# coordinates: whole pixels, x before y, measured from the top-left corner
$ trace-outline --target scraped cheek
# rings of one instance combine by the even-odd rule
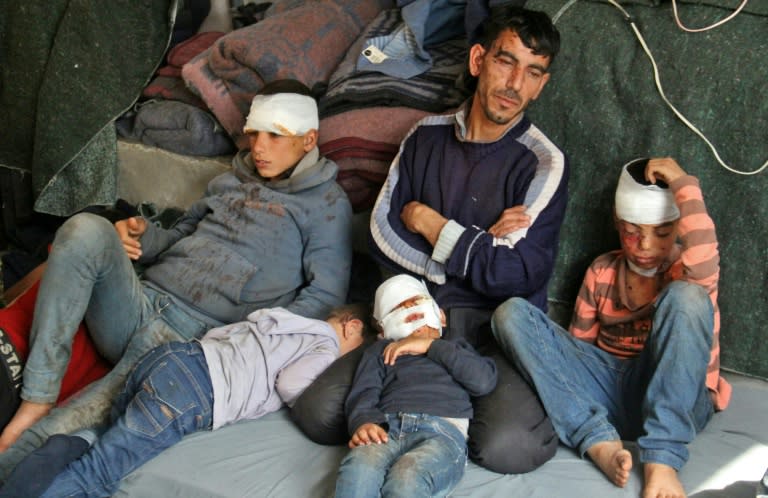
[[[621,237],[622,242],[625,246],[632,247],[637,246],[641,239],[641,235],[636,233],[630,233],[622,232]]]

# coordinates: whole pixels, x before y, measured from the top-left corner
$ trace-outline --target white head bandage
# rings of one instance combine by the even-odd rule
[[[302,136],[312,129],[318,129],[319,123],[317,104],[314,98],[304,95],[292,93],[279,93],[271,95],[256,95],[253,99],[244,127],[243,132],[248,133],[259,131],[265,131],[285,136]]]
[[[654,225],[664,223],[678,219],[680,214],[675,202],[673,193],[667,188],[652,184],[644,180],[644,172],[648,159],[636,159],[624,165],[620,176],[615,194],[615,210],[618,218],[631,223]]]
[[[422,326],[426,325],[435,329],[442,334],[442,328],[440,311],[436,302],[432,299],[426,286],[422,281],[408,275],[398,275],[388,279],[379,286],[375,294],[374,317],[381,326],[386,339],[398,340],[406,337]],[[400,303],[415,297],[422,298],[417,305],[406,308],[396,308]],[[419,314],[424,316],[416,320],[406,322],[406,318]]]

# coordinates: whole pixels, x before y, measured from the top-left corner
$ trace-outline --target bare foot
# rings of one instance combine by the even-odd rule
[[[643,498],[686,498],[685,492],[675,469],[667,465],[658,463],[645,463],[644,468],[645,484],[642,495]]]
[[[628,482],[633,463],[631,453],[624,448],[621,440],[613,440],[596,443],[587,450],[587,453],[604,474],[616,485],[623,488]]]
[[[13,444],[25,430],[33,425],[50,412],[55,404],[37,403],[22,400],[20,405],[13,417],[6,426],[0,435],[0,452],[3,452]]]

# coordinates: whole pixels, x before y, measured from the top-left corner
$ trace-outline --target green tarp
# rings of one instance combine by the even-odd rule
[[[162,59],[170,36],[176,0],[115,0],[108,2],[94,2],[86,0],[55,0],[44,2],[0,0],[0,175],[4,209],[13,209],[13,213],[3,212],[5,218],[22,218],[34,211],[62,216],[69,215],[89,205],[114,203],[116,197],[117,160],[115,131],[111,122],[132,105]]]

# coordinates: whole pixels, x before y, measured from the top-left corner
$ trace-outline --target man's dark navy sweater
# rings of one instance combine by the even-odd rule
[[[568,170],[567,160],[561,151],[525,117],[494,142],[471,142],[463,140],[463,116],[461,112],[451,116],[434,116],[424,119],[404,141],[374,208],[371,223],[370,253],[381,263],[396,273],[406,272],[426,278],[431,293],[443,309],[458,307],[493,309],[510,297],[523,297],[546,311],[546,288],[554,266],[560,228],[566,207]],[[414,200],[427,205],[455,223],[460,235],[445,261],[437,261],[433,256],[433,248],[425,238],[408,230],[400,218],[403,206]],[[499,239],[486,232],[499,218],[505,209],[524,204],[532,225]]]

